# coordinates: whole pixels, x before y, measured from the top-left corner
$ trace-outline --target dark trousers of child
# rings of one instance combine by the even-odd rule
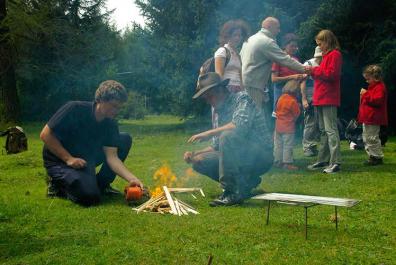
[[[47,172],[50,177],[53,186],[57,189],[69,199],[74,202],[84,206],[88,206],[96,204],[100,202],[101,194],[105,188],[109,186],[115,179],[115,173],[110,168],[106,161],[106,157],[103,151],[98,154],[92,154],[92,158],[85,159],[87,163],[85,167],[81,169],[75,169],[66,165],[65,163],[59,163],[46,167]],[[132,139],[130,135],[126,133],[120,133],[119,141],[117,145],[118,151],[118,157],[124,162],[132,145]],[[102,164],[101,168],[96,175],[96,167]]]

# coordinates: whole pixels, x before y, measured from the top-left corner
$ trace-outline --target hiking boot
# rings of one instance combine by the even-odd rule
[[[307,166],[307,169],[311,170],[315,170],[323,168],[329,165],[327,164],[329,163],[323,162],[317,162],[311,165]]]
[[[323,170],[323,173],[328,173],[326,174],[335,173],[339,171],[340,171],[340,165],[338,164],[333,164],[329,166]]]
[[[225,194],[225,196],[224,193],[217,199],[216,199],[209,203],[209,205],[212,207],[225,206],[230,206],[238,204],[241,204],[243,201],[243,197],[238,193],[239,194],[234,193],[230,194]]]
[[[364,165],[367,166],[374,166],[378,165],[383,164],[383,160],[382,158],[378,158],[376,157],[370,156],[368,160],[363,162]]]
[[[298,167],[294,165],[289,163],[285,163],[282,168],[288,170],[293,171],[298,170]]]
[[[102,193],[105,195],[122,195],[123,193],[118,190],[113,188],[110,185],[108,186],[107,187],[103,189]]]

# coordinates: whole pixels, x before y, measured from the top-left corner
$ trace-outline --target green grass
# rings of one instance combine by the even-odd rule
[[[349,151],[346,142],[342,146],[342,172],[330,175],[304,170],[305,166],[313,160],[302,157],[301,146],[296,147],[295,152],[297,163],[302,169],[296,172],[287,172],[274,169],[265,174],[260,188],[267,191],[354,198],[363,201],[351,209],[339,208],[340,219],[338,232],[331,219],[334,209],[328,206],[318,206],[309,209],[309,240],[304,240],[304,210],[300,207],[272,204],[270,225],[265,225],[265,203],[260,201],[249,201],[239,207],[210,208],[207,203],[220,193],[219,185],[205,177],[197,176],[186,179],[183,174],[188,167],[182,160],[183,151],[199,147],[203,144],[191,146],[185,142],[195,130],[177,118],[168,116],[159,116],[140,121],[122,121],[122,130],[130,132],[134,137],[134,146],[126,162],[127,166],[149,186],[153,184],[152,177],[155,170],[165,162],[170,165],[184,186],[202,186],[208,197],[195,200],[188,196],[181,198],[198,208],[199,215],[182,217],[153,214],[135,214],[121,197],[106,198],[101,205],[85,209],[66,200],[46,198],[45,170],[42,166],[41,150],[42,144],[38,137],[42,124],[35,123],[23,124],[29,139],[29,151],[14,155],[0,155],[0,264],[207,264],[209,254],[213,256],[213,264],[395,264],[396,256],[394,249],[396,242],[395,204],[396,192],[395,178],[396,144],[395,138],[391,138],[385,149],[385,165],[369,168],[360,165],[367,155],[361,151]],[[117,178],[113,186],[122,189],[126,183]],[[0,138],[0,144],[4,145],[5,138]]]

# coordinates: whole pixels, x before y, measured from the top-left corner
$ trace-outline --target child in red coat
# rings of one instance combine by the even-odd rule
[[[296,94],[298,94],[300,82],[296,80],[289,80],[283,88],[283,93],[278,100],[276,107],[276,118],[274,138],[274,165],[277,167],[281,167],[288,170],[297,170],[298,168],[293,165],[293,149],[294,145],[295,123],[296,120],[300,114],[300,109],[297,101]]]
[[[363,139],[366,151],[369,156],[369,159],[363,163],[370,166],[383,164],[383,153],[379,136],[380,126],[388,124],[387,105],[387,91],[385,85],[382,80],[382,71],[380,66],[376,65],[368,65],[363,72],[363,76],[368,84],[368,89],[361,89],[360,94],[360,104],[359,108],[358,121],[363,124]]]

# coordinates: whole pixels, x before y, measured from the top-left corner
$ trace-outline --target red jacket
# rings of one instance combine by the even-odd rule
[[[377,82],[369,85],[366,93],[361,96],[359,109],[358,120],[361,123],[372,125],[388,125],[387,102],[387,91],[384,82]]]
[[[323,55],[323,59],[319,66],[312,69],[311,75],[314,80],[313,105],[316,106],[340,106],[340,84],[342,61],[342,57],[341,52],[335,49]]]
[[[283,94],[279,99],[276,106],[276,122],[275,126],[276,132],[281,133],[295,133],[295,122],[300,114],[300,109],[296,97],[288,94]]]

